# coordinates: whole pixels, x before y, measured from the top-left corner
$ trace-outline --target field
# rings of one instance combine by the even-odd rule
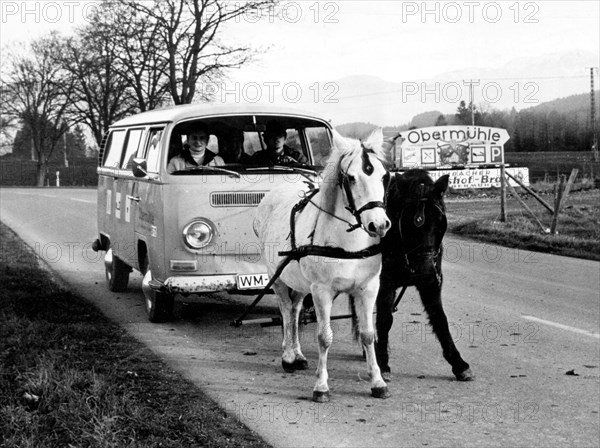
[[[600,178],[600,161],[594,161],[590,151],[582,151],[580,152],[505,152],[505,161],[512,166],[525,166],[529,168],[530,179],[532,182],[543,181],[555,181],[561,173],[568,176],[573,168],[579,169],[579,179],[585,178],[590,179]]]
[[[600,189],[582,189],[580,184],[572,192],[562,209],[557,226],[557,234],[552,235],[543,232],[538,223],[519,204],[515,198],[508,196],[507,205],[507,222],[500,222],[500,198],[497,192],[477,193],[472,190],[474,198],[463,194],[450,194],[446,202],[449,226],[449,232],[489,243],[593,260],[600,260]],[[529,195],[522,195],[523,199],[546,228],[551,228],[552,217],[545,208]],[[538,190],[546,191],[542,195],[545,201],[553,205],[553,196],[549,193],[551,184],[537,184]]]

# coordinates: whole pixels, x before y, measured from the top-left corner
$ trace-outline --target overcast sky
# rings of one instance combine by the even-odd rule
[[[226,28],[230,32],[227,38],[265,50],[254,64],[230,72],[230,83],[296,82],[303,85],[333,81],[351,75],[369,75],[396,82],[427,79],[443,73],[473,68],[496,68],[515,58],[529,59],[549,53],[577,51],[589,52],[596,56],[600,51],[600,1],[459,1],[455,2],[367,1],[307,1],[284,2],[259,22],[251,15]],[[1,44],[30,39],[53,30],[69,33],[74,25],[85,23],[86,13],[94,7],[94,1],[19,1],[1,0]],[[597,55],[591,64],[599,65]]]
[[[391,81],[429,78],[436,74],[472,67],[492,67],[501,65],[516,57],[529,57],[547,53],[580,49],[600,53],[599,1],[477,2],[433,2],[365,1],[320,2],[317,9],[314,1],[294,2],[286,9],[287,19],[278,23],[245,24],[244,28],[255,44],[274,45],[263,57],[261,63],[244,72],[247,79],[268,78],[309,82],[336,79],[353,74],[369,74]],[[302,11],[302,19],[296,23],[296,11]],[[320,13],[318,19],[315,14],[316,9]]]
[[[467,66],[493,67],[516,57],[528,57],[545,53],[577,49],[600,52],[600,14],[598,1],[546,1],[526,2],[504,1],[494,2],[478,1],[452,2],[360,1],[304,1],[284,2],[273,12],[280,16],[279,21],[268,15],[256,24],[253,17],[242,18],[235,26],[235,39],[269,49],[253,67],[248,67],[232,76],[239,79],[290,80],[305,82],[335,79],[354,74],[370,74],[387,80],[427,78],[433,74],[461,69]],[[1,43],[29,39],[56,29],[67,33],[74,24],[84,23],[86,11],[90,11],[95,1],[18,1],[2,0],[1,4]]]

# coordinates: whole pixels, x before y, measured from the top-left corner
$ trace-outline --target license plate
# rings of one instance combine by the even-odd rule
[[[269,279],[267,273],[263,273],[261,274],[241,274],[237,276],[237,286],[239,290],[248,289],[257,289],[264,288],[268,283]]]

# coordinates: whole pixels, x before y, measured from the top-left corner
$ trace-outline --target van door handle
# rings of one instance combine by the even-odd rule
[[[140,197],[138,196],[127,195],[126,197],[132,201],[136,202],[140,202]]]

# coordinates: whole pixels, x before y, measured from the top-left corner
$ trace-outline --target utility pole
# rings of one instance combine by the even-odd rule
[[[470,81],[463,80],[463,84],[468,85],[469,85],[469,103],[471,111],[472,124],[474,127],[475,123],[474,116],[475,118],[474,109],[475,109],[474,102],[474,85],[479,85],[480,81],[481,80],[476,80],[476,81],[471,79]]]
[[[596,111],[595,104],[594,78],[594,70],[599,68],[597,67],[586,67],[590,69],[590,83],[591,87],[590,98],[590,116],[591,120],[592,142],[592,150],[594,161],[598,162],[600,159],[598,149],[598,144],[595,111]]]

